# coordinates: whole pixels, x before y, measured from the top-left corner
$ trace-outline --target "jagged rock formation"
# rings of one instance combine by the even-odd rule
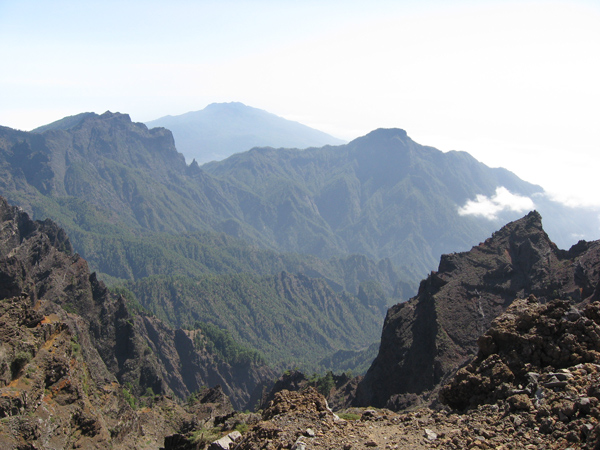
[[[186,397],[203,386],[221,384],[237,407],[241,408],[260,399],[263,381],[273,379],[273,372],[259,365],[251,364],[233,368],[204,349],[195,347],[193,339],[183,330],[171,330],[158,320],[138,312],[121,297],[114,296],[89,272],[85,260],[72,252],[72,246],[63,231],[51,221],[34,222],[23,211],[0,199],[0,416],[6,418],[0,425],[1,448],[16,448],[25,442],[36,443],[37,448],[69,448],[76,445],[86,448],[106,448],[109,444],[141,447],[131,441],[142,432],[156,445],[166,433],[178,431],[191,416],[167,396]],[[141,402],[158,406],[145,415],[131,408]],[[170,410],[172,414],[165,416],[163,409]]]
[[[421,284],[418,295],[409,301],[390,308],[384,325],[379,353],[358,389],[356,403],[400,408],[416,395],[432,390],[477,352],[477,338],[488,329],[494,318],[504,311],[514,299],[534,294],[542,301],[558,298],[569,298],[575,303],[597,298],[600,275],[600,242],[581,242],[567,251],[559,250],[550,240],[542,228],[541,217],[536,211],[521,219],[508,224],[490,238],[468,252],[446,255],[441,258],[438,271],[432,273]]]

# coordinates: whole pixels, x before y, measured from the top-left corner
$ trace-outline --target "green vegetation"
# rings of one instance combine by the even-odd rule
[[[333,373],[329,370],[325,375],[321,376],[314,374],[308,381],[313,385],[314,385],[318,392],[322,394],[326,398],[335,386],[335,382],[333,378]]]
[[[150,277],[126,285],[144,307],[160,318],[177,327],[195,329],[199,325],[208,337],[208,345],[230,358],[262,359],[255,353],[217,346],[214,342],[221,341],[229,345],[234,341],[263,355],[269,363],[289,367],[294,364],[305,370],[323,370],[318,363],[325,356],[341,349],[358,349],[366,347],[378,339],[383,319],[380,311],[364,305],[357,297],[344,293],[336,293],[322,280],[282,272],[278,275],[261,277],[247,274],[225,275],[208,275],[195,279],[183,277]],[[221,335],[217,330],[225,330],[229,333]]]
[[[137,409],[138,405],[138,399],[134,396],[133,391],[133,387],[131,383],[126,383],[126,385],[122,388],[122,392],[125,399],[132,409]]]
[[[72,336],[71,341],[71,352],[73,356],[76,356],[80,354],[81,350],[81,345],[79,344],[77,336]]]
[[[204,323],[196,322],[195,328],[201,330],[202,334],[196,334],[194,343],[198,349],[206,348],[210,353],[219,355],[224,361],[232,365],[265,364],[266,362],[265,358],[258,352],[238,344],[229,332],[209,323]]]
[[[196,445],[196,448],[202,448],[220,438],[222,434],[219,428],[204,428],[204,427],[193,432],[189,442]]]
[[[68,313],[72,314],[76,314],[77,312],[77,310],[72,304],[68,303],[63,303],[61,306],[63,310],[64,310]]]
[[[235,425],[234,430],[239,432],[242,434],[246,433],[249,429],[249,427],[247,423],[239,423]]]

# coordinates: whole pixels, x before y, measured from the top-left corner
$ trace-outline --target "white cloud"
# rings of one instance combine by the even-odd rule
[[[483,195],[477,195],[475,200],[468,200],[464,206],[460,207],[458,211],[459,215],[467,215],[480,216],[490,220],[494,220],[498,218],[498,214],[505,211],[523,212],[533,210],[536,206],[530,198],[511,193],[506,187],[501,186],[496,188],[495,194],[490,197]]]

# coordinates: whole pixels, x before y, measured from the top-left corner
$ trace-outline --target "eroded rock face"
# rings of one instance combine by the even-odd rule
[[[399,304],[389,309],[384,325],[379,353],[359,387],[355,404],[362,405],[385,406],[395,409],[406,406],[411,397],[434,389],[460,366],[477,353],[477,340],[489,327],[494,319],[508,307],[514,299],[534,294],[542,302],[556,298],[570,299],[574,304],[599,297],[598,283],[600,279],[600,242],[580,242],[568,251],[559,250],[550,240],[542,228],[540,215],[535,211],[525,217],[507,225],[484,242],[467,252],[442,256],[438,270],[421,283],[418,295],[405,303]]]
[[[55,313],[44,314],[30,307],[28,298],[20,296],[0,299],[0,415],[3,419],[0,423],[0,447],[4,449],[14,449],[29,445],[33,448],[104,448],[126,442],[128,447],[139,433],[141,419],[125,399],[122,388],[114,376],[107,370],[98,354],[81,331],[86,329],[86,323],[81,317],[69,314],[58,308]],[[159,412],[152,417],[168,430],[174,426],[165,423],[164,417]],[[153,435],[150,439],[157,443],[160,436]]]
[[[74,253],[65,233],[51,221],[33,221],[24,213],[0,198],[0,341],[0,419],[0,447],[9,449],[32,445],[36,448],[139,448],[162,445],[163,436],[186,430],[212,417],[212,411],[230,411],[231,404],[223,399],[226,393],[232,393],[237,405],[244,405],[265,374],[272,378],[270,371],[262,373],[260,367],[240,367],[245,373],[238,384],[234,368],[202,349],[196,349],[191,337],[184,330],[171,330],[156,319],[132,311],[123,297],[114,297],[89,269],[86,262]],[[221,397],[210,397],[214,408],[186,411],[172,399],[176,395],[184,397],[203,386],[222,384]]]

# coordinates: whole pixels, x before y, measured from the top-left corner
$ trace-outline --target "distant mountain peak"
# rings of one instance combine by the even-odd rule
[[[364,138],[392,138],[396,137],[403,138],[408,138],[407,132],[403,129],[397,128],[378,128],[368,133]]]
[[[321,147],[327,145],[339,145],[345,142],[330,135],[297,122],[286,119],[261,109],[248,106],[240,102],[213,103],[198,111],[193,111],[177,116],[167,116],[145,123],[150,127],[163,127],[172,130],[178,151],[184,154],[188,162],[194,159],[200,164],[222,160],[234,154],[249,150],[255,147],[296,148]]]
[[[383,142],[398,141],[403,143],[412,142],[412,140],[404,129],[396,128],[380,128],[374,130],[363,136],[354,139],[351,143],[362,144],[366,143],[370,145],[375,145]]]
[[[207,105],[205,109],[223,109],[227,108],[230,109],[234,108],[243,109],[247,108],[254,109],[258,109],[246,105],[244,104],[245,103],[232,101],[233,102],[217,102]]]

